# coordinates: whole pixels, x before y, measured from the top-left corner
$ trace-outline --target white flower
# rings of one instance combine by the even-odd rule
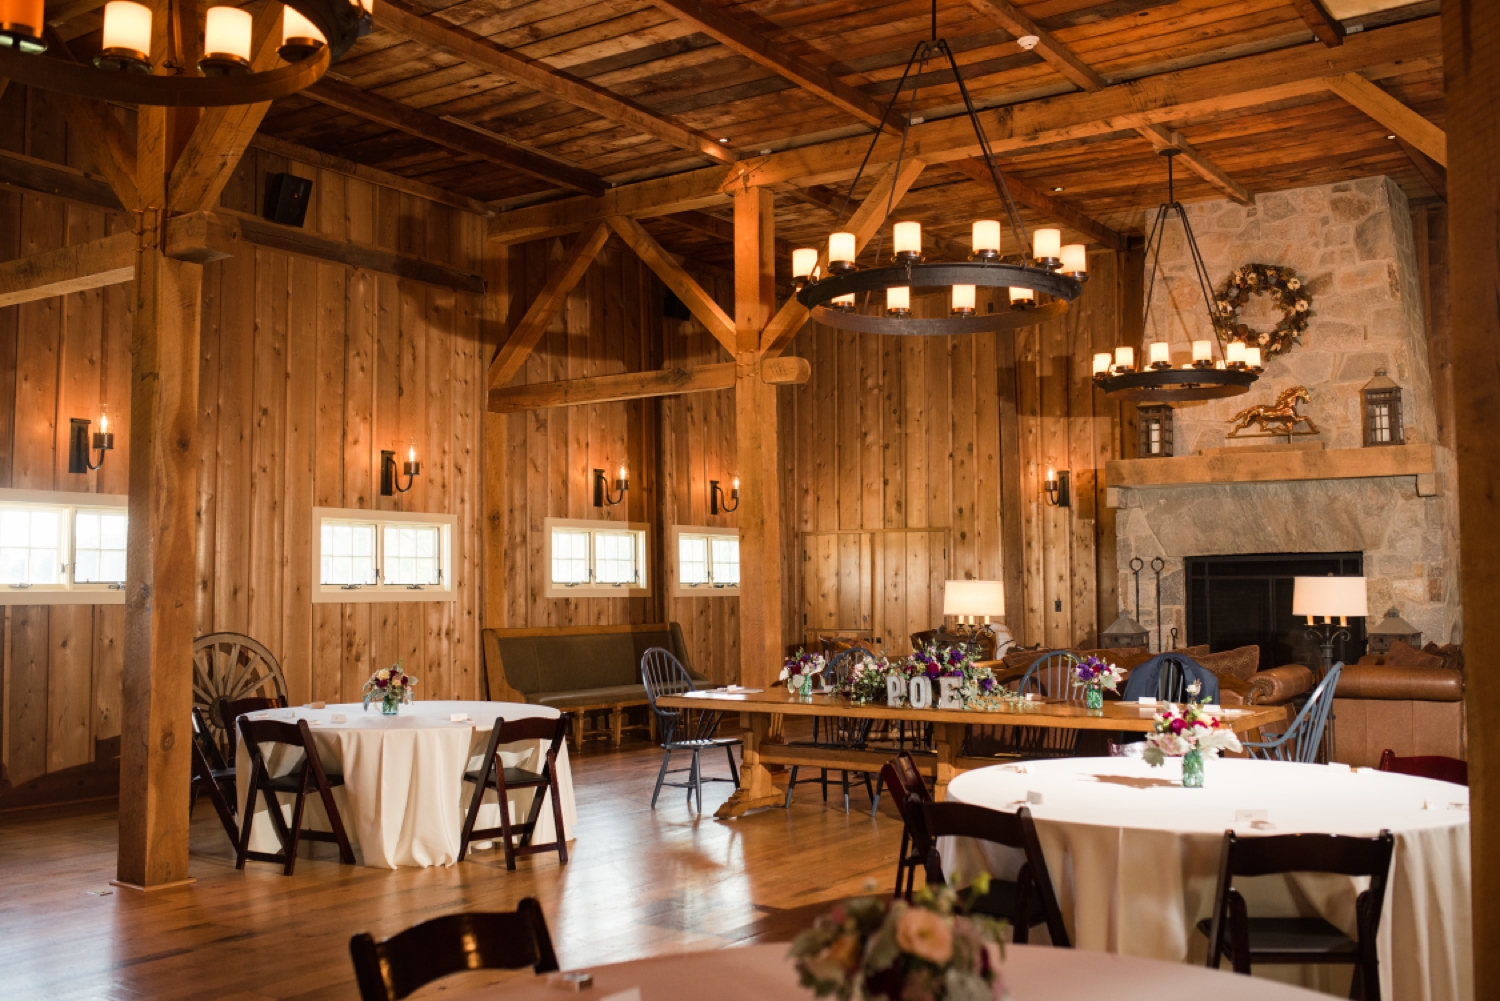
[[[390,671],[387,669],[381,669],[376,672],[376,679],[384,681],[390,679]]]
[[[1287,285],[1289,289],[1294,291],[1300,288],[1302,284],[1300,280],[1296,278],[1292,278],[1288,280]]]
[[[1309,304],[1307,300],[1303,299],[1298,299],[1295,307],[1298,312],[1306,312],[1309,308]]]

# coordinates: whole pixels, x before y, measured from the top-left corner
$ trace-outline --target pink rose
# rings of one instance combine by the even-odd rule
[[[934,964],[942,966],[952,959],[953,945],[951,928],[941,916],[929,910],[918,908],[911,908],[899,918],[896,930],[897,943],[902,950]]]

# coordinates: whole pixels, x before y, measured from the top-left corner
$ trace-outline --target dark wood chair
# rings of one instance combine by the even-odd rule
[[[1467,786],[1468,782],[1467,764],[1465,760],[1443,756],[1421,756],[1397,757],[1392,749],[1386,748],[1382,753],[1377,769],[1383,771],[1425,777]]]
[[[428,920],[378,943],[369,933],[359,933],[350,939],[350,950],[362,1001],[399,1001],[425,985],[453,973],[475,969],[532,969],[539,975],[559,970],[542,908],[534,898],[522,898],[515,912],[454,914]]]
[[[1014,940],[1019,944],[1027,944],[1031,925],[1046,924],[1054,947],[1071,948],[1029,808],[1022,806],[1015,815],[961,802],[920,803],[913,796],[908,805],[921,824],[913,829],[915,845],[925,850],[928,884],[946,885],[936,842],[941,837],[966,837],[1022,850],[1026,859],[1014,881],[992,879],[987,893],[980,897],[972,897],[965,902],[973,912],[1008,920],[1014,929]]]
[[[241,715],[275,709],[283,709],[287,707],[287,698],[278,695],[266,697],[251,697],[224,701],[220,708],[228,728],[228,752],[226,758],[230,768],[234,768],[237,751],[237,730],[235,722]]]
[[[528,717],[509,721],[497,718],[490,737],[482,766],[466,773],[465,779],[475,785],[462,833],[459,860],[464,860],[472,840],[500,838],[505,852],[507,869],[515,871],[517,855],[530,855],[556,850],[562,865],[568,862],[566,835],[557,781],[557,756],[567,736],[572,719],[571,714],[563,713],[556,718]],[[499,755],[500,746],[530,740],[546,741],[541,772],[505,766]],[[500,828],[474,830],[486,789],[495,788],[501,821]],[[539,819],[544,799],[551,799],[556,840],[545,844],[532,844],[531,839]],[[509,791],[535,789],[526,822],[512,824],[508,800]],[[514,839],[518,833],[522,838],[518,847]]]
[[[933,801],[933,794],[910,752],[903,751],[884,765],[881,771],[882,782],[896,804],[904,824],[898,860],[894,897],[911,897],[916,872],[926,864],[926,849],[916,850],[912,841],[913,823],[909,816],[909,802],[914,796],[917,802],[925,803]]]
[[[790,741],[788,746],[859,750],[865,750],[875,720],[846,717],[814,717],[814,732],[812,741]],[[850,647],[835,653],[829,660],[824,673],[825,683],[834,687],[846,680],[855,663],[854,658],[865,651]],[[869,772],[853,772],[863,782],[871,803],[871,817],[878,811],[880,793]],[[850,807],[851,771],[840,769],[844,811],[848,814]],[[798,781],[800,766],[793,765],[790,772],[784,806],[790,808]],[[829,769],[824,768],[817,779],[803,780],[803,784],[813,783],[821,785],[824,803],[828,800]]]
[[[1351,964],[1356,968],[1350,998],[1381,1001],[1376,940],[1394,844],[1389,830],[1374,838],[1308,834],[1239,838],[1232,830],[1225,833],[1213,918],[1200,921],[1197,927],[1209,939],[1208,967],[1218,968],[1221,956],[1229,958],[1236,973],[1250,975],[1253,964]],[[1251,918],[1243,896],[1232,886],[1235,876],[1250,877],[1288,873],[1324,873],[1370,878],[1370,886],[1356,898],[1357,941],[1321,918],[1285,917]]]
[[[702,781],[732,781],[738,788],[739,778],[733,750],[734,745],[743,745],[742,739],[715,736],[723,713],[670,709],[656,705],[658,697],[677,695],[696,689],[691,676],[671,652],[659,647],[647,649],[642,658],[642,678],[651,710],[657,721],[657,730],[665,753],[651,801],[653,810],[663,785],[686,789],[690,806],[696,791],[698,813],[702,811]],[[700,757],[702,751],[721,747],[726,751],[732,778],[702,776]],[[688,768],[668,769],[673,752],[678,750],[691,751],[692,761]],[[688,781],[683,783],[665,782],[667,774],[689,771]]]
[[[193,702],[201,711],[210,734],[226,759],[232,762],[234,756],[231,744],[235,734],[234,717],[229,714],[230,703],[253,696],[280,697],[284,706],[288,691],[279,663],[266,647],[250,636],[234,632],[217,632],[196,638],[193,644]]]
[[[1021,760],[1066,757],[1076,754],[1081,731],[1074,729],[1011,725],[997,728],[984,747],[986,755]],[[1080,659],[1065,651],[1054,651],[1040,656],[1031,663],[1015,687],[1017,694],[1030,694],[1037,699],[1082,703],[1085,696],[1083,687],[1077,683],[1073,671]]]
[[[355,865],[355,860],[331,789],[344,783],[343,774],[326,772],[322,763],[307,721],[254,720],[242,715],[236,721],[241,740],[245,741],[252,767],[237,846],[236,869],[243,869],[248,860],[282,863],[287,876],[293,875],[298,845],[302,839],[336,843],[342,864]],[[282,855],[249,851],[257,795],[263,796],[274,829],[282,846]],[[285,774],[273,777],[267,768],[261,747],[262,743],[277,743],[302,749],[303,757],[300,766]],[[306,796],[315,789],[319,796],[333,831],[302,830],[302,822]],[[292,823],[289,829],[281,813],[278,792],[295,796]]]
[[[190,801],[189,811],[191,816],[200,792],[205,791],[221,822],[232,846],[238,845],[238,826],[235,814],[235,770],[226,764],[204,721],[198,708],[192,708],[192,747]]]

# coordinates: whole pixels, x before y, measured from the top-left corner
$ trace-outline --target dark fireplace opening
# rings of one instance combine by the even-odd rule
[[[1321,651],[1317,640],[1309,637],[1305,619],[1291,614],[1295,576],[1363,575],[1362,553],[1267,554],[1189,557],[1185,560],[1186,580],[1187,645],[1207,644],[1214,653],[1252,644],[1259,646],[1261,670],[1289,663],[1300,663],[1316,669],[1321,666]],[[1347,627],[1351,639],[1334,643],[1334,660],[1352,664],[1366,649],[1365,620],[1353,618]]]

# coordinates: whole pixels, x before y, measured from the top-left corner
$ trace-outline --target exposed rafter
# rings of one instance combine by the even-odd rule
[[[1064,224],[1111,249],[1119,251],[1128,248],[1128,238],[1087,215],[1084,211],[1071,203],[1055,197],[1022,178],[1006,173],[1005,180],[1008,188],[1016,201],[1044,214],[1050,219]],[[986,187],[991,184],[990,171],[981,158],[970,158],[950,162],[947,166],[955,169]]]
[[[1446,132],[1358,73],[1349,73],[1327,78],[1328,89],[1363,112],[1404,141],[1412,145],[1443,166],[1447,166],[1447,137]]]
[[[542,153],[524,145],[505,141],[467,128],[408,105],[336,80],[326,78],[301,93],[324,104],[468,155],[519,171],[551,185],[558,185],[597,197],[605,192],[605,183],[598,176],[576,165]]]
[[[1034,51],[1064,76],[1084,91],[1097,92],[1105,90],[1108,85],[1105,80],[1051,33],[1039,26],[1009,0],[968,0],[975,9],[991,18],[1016,37],[1031,35],[1038,39]],[[1253,200],[1249,192],[1202,153],[1194,149],[1181,137],[1158,124],[1135,126],[1136,131],[1159,149],[1169,145],[1179,148],[1184,163],[1205,180],[1236,201],[1247,204]]]
[[[787,50],[718,8],[701,0],[654,0],[658,7],[691,24],[720,43],[847,112],[866,125],[896,133],[900,133],[900,122],[885,121],[883,106],[860,90],[845,83],[832,73]]]
[[[459,26],[445,24],[395,0],[382,0],[379,18],[380,26],[406,37],[442,49],[477,68],[509,79],[560,100],[645,133],[672,145],[724,163],[736,162],[737,156],[714,138],[682,125],[599,86],[502,47]]]
[[[490,390],[488,407],[491,412],[506,413],[730,389],[736,384],[736,362],[724,362],[690,368],[670,368],[656,371],[628,373],[548,383],[540,383]],[[796,385],[806,383],[810,377],[810,365],[806,359],[795,357],[765,359],[761,364],[761,379],[770,385]]]
[[[1337,46],[1343,43],[1346,33],[1342,23],[1331,15],[1321,0],[1291,0],[1292,4],[1305,22],[1319,40],[1329,47]]]
[[[489,389],[503,387],[515,377],[565,303],[568,293],[577,285],[609,237],[610,229],[603,220],[584,230],[574,241],[522,318],[499,349],[490,365],[488,377]]]
[[[637,221],[619,216],[608,219],[609,225],[621,238],[686,306],[692,314],[727,351],[735,351],[735,323],[709,294],[705,291]]]
[[[1437,163],[1411,144],[1397,136],[1396,141],[1417,171],[1434,191],[1440,200],[1447,203],[1447,171],[1445,167]]]

